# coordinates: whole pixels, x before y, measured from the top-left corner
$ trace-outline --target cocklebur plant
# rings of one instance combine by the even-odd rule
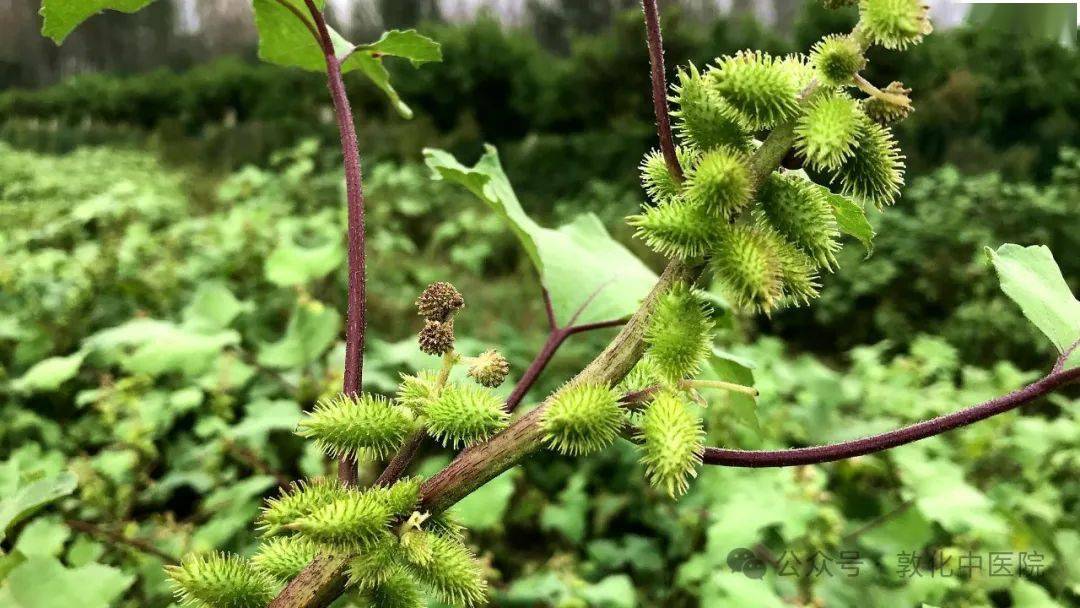
[[[447,509],[543,447],[573,457],[594,453],[623,438],[638,444],[643,476],[664,493],[679,497],[703,465],[759,467],[814,464],[878,452],[1008,411],[1080,378],[1080,365],[1058,331],[1053,334],[1062,355],[1051,374],[1021,390],[954,413],[878,435],[809,448],[745,450],[704,446],[701,390],[723,390],[755,395],[754,388],[705,377],[713,347],[713,313],[699,293],[703,278],[713,278],[736,309],[764,314],[816,298],[821,270],[834,270],[839,232],[868,241],[873,236],[865,217],[866,206],[882,208],[895,200],[903,178],[902,159],[887,125],[911,112],[910,92],[899,82],[880,90],[860,75],[871,45],[900,50],[918,43],[930,30],[923,4],[910,0],[858,0],[860,23],[849,35],[823,38],[807,55],[777,57],[751,50],[720,58],[702,72],[692,65],[679,71],[676,86],[666,87],[657,0],[643,0],[660,148],[641,162],[642,181],[652,203],[630,221],[647,244],[671,260],[651,288],[634,296],[632,306],[607,306],[620,317],[581,316],[610,281],[604,282],[574,311],[558,298],[580,286],[554,284],[543,254],[558,249],[557,262],[619,277],[637,260],[615,244],[604,258],[621,264],[585,264],[564,255],[580,232],[546,229],[525,218],[498,163],[488,154],[475,169],[449,163],[444,154],[428,151],[429,164],[447,178],[461,182],[514,224],[543,280],[550,337],[505,401],[491,391],[508,376],[508,362],[495,351],[467,354],[456,352],[455,320],[466,301],[449,283],[432,284],[416,302],[422,320],[417,349],[441,358],[440,368],[403,376],[393,398],[363,392],[361,380],[365,307],[363,200],[356,133],[342,78],[343,69],[361,68],[400,105],[378,61],[396,52],[417,62],[432,59],[432,48],[415,35],[394,31],[376,43],[347,48],[326,23],[321,0],[257,0],[263,57],[309,68],[322,57],[341,135],[349,215],[349,304],[342,391],[313,408],[296,430],[339,461],[337,479],[320,478],[297,483],[267,502],[255,526],[266,538],[253,559],[217,554],[190,557],[168,571],[182,603],[203,607],[323,608],[346,593],[360,605],[420,607],[431,597],[453,606],[477,606],[487,601],[485,573]],[[619,333],[582,371],[521,416],[510,418],[562,342],[575,333],[621,326]],[[97,9],[133,10],[148,2],[100,1],[89,11],[77,0],[46,0],[46,29],[60,36]],[[425,480],[407,475],[411,461],[426,438],[460,451],[450,464]],[[386,462],[374,484],[360,487],[357,463]],[[1017,272],[1007,264],[1031,253],[1000,252],[1002,275]],[[792,149],[813,174],[786,169]],[[451,380],[451,370],[466,364],[466,380]],[[668,95],[677,109],[668,115]]]
[[[349,581],[358,602],[366,601],[378,606],[424,606],[429,595],[455,607],[483,604],[487,591],[481,568],[453,522],[417,510],[421,479],[407,476],[387,485],[361,489],[331,479],[319,478],[295,484],[267,502],[256,525],[266,539],[250,561],[231,555],[196,556],[169,570],[179,598],[187,604],[207,607],[262,606],[275,596],[283,582],[293,578],[319,554],[349,554]],[[309,439],[331,457],[365,461],[384,459],[401,448],[414,433],[425,433],[445,445],[455,447],[479,443],[507,426],[509,415],[492,391],[508,375],[508,361],[492,348],[473,358],[453,351],[453,319],[465,304],[462,295],[449,283],[439,281],[426,288],[415,303],[425,325],[417,339],[419,350],[432,350],[426,329],[437,323],[449,335],[436,353],[442,357],[441,369],[403,376],[395,399],[372,394],[338,395],[321,401],[298,423],[297,434]],[[611,389],[602,388],[596,394],[606,393],[607,414],[602,416],[596,408],[587,408],[564,427],[575,430],[582,419],[599,433],[574,430],[569,453],[584,452],[578,446],[604,447],[618,436],[625,415]],[[461,363],[468,363],[467,381],[451,381],[451,369]],[[596,400],[594,396],[576,396],[569,407]]]

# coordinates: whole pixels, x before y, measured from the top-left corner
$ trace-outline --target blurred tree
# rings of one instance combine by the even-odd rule
[[[378,7],[385,28],[405,28],[414,26],[423,20],[437,20],[442,18],[438,0],[379,0]]]

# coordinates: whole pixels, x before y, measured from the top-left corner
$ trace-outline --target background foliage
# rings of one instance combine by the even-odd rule
[[[340,339],[344,293],[343,195],[324,83],[308,74],[226,59],[181,73],[83,76],[46,89],[0,92],[0,326],[0,607],[169,606],[162,563],[187,551],[254,548],[249,524],[261,499],[286,480],[328,471],[324,458],[291,433],[303,409],[337,388],[343,354]],[[813,606],[1070,606],[1079,601],[1080,429],[1075,391],[968,429],[881,455],[818,467],[770,471],[709,469],[678,504],[648,489],[627,445],[578,461],[545,454],[491,482],[456,508],[488,560],[499,606]],[[874,219],[878,233],[872,258],[849,246],[816,306],[755,324],[718,313],[730,354],[750,363],[761,394],[752,417],[736,399],[718,399],[707,411],[710,442],[750,448],[813,444],[888,428],[1006,392],[1037,376],[1051,359],[1049,348],[999,290],[981,248],[1007,241],[1050,246],[1074,292],[1079,291],[1080,154],[1064,145],[1078,140],[1080,66],[1074,49],[979,29],[960,29],[933,36],[911,53],[871,57],[875,81],[899,75],[918,92],[919,111],[899,130],[914,176],[899,205]],[[519,375],[547,334],[535,272],[507,226],[461,187],[431,178],[418,153],[423,145],[444,147],[469,162],[495,142],[525,212],[546,227],[595,211],[616,240],[654,263],[621,221],[640,201],[634,166],[653,140],[640,22],[631,14],[596,34],[573,36],[559,55],[491,21],[424,30],[443,44],[445,63],[395,75],[395,84],[418,116],[408,123],[391,114],[380,94],[358,77],[349,81],[359,111],[370,219],[370,343],[364,378],[371,390],[392,391],[399,372],[435,367],[436,359],[415,353],[413,298],[429,281],[451,280],[469,301],[457,329],[463,346],[500,346]],[[749,22],[701,24],[674,12],[665,31],[669,62],[697,61],[748,46],[780,51],[806,46],[847,18],[810,10],[787,40]],[[902,551],[958,556],[992,551],[1043,555],[1042,569],[1022,576],[901,577]],[[859,551],[859,576],[782,575],[771,564],[762,582],[731,571],[726,556],[742,546],[774,559]],[[611,336],[601,331],[568,340],[532,394],[555,389]],[[420,467],[433,472],[448,456],[431,448]]]

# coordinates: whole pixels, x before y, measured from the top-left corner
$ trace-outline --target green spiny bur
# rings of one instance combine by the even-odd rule
[[[429,402],[424,412],[426,418],[428,434],[447,447],[458,447],[463,444],[470,445],[487,439],[508,425],[509,415],[503,409],[503,402],[486,388],[470,384],[451,383],[444,387],[438,398]]]
[[[279,496],[267,500],[258,520],[257,526],[264,534],[271,535],[280,532],[285,526],[323,506],[346,495],[348,491],[337,479],[323,478],[316,478],[311,480],[295,482]]]
[[[664,490],[673,498],[686,492],[690,478],[695,477],[702,458],[704,433],[701,420],[690,412],[679,394],[671,391],[664,391],[657,395],[638,420],[638,437],[641,441],[642,462],[646,467],[646,476],[653,486]]]
[[[677,199],[681,186],[680,182],[672,175],[662,154],[657,150],[652,150],[645,155],[639,167],[641,183],[650,200],[658,205],[672,202]]]
[[[419,372],[415,375],[402,374],[400,383],[398,387],[395,400],[400,404],[411,409],[415,413],[423,412],[431,401],[435,399],[438,393],[436,372],[426,370]]]
[[[456,538],[432,535],[431,540],[432,560],[426,567],[410,563],[409,570],[428,586],[439,601],[455,607],[469,608],[486,603],[487,583],[483,576],[482,568],[466,545]]]
[[[405,516],[412,512],[419,502],[419,495],[422,479],[418,477],[405,477],[397,481],[388,487],[373,487],[368,490],[378,496],[393,514],[399,516]]]
[[[856,137],[858,153],[847,159],[835,173],[834,180],[839,182],[843,193],[858,200],[872,203],[880,209],[891,204],[899,194],[904,181],[904,169],[903,158],[891,133],[887,128],[877,124],[869,123],[863,125]]]
[[[830,269],[836,265],[834,253],[840,249],[839,238],[840,234],[832,207],[827,200],[823,191],[813,183],[794,175],[774,173],[764,182],[759,194],[760,209],[766,221],[786,239],[804,250],[821,266]]]
[[[401,564],[402,553],[397,538],[389,534],[379,540],[364,547],[350,559],[348,576],[350,583],[363,589],[369,589],[384,582],[393,575],[395,571]]]
[[[924,0],[860,0],[859,5],[860,18],[859,31],[868,41],[886,48],[902,50],[919,42],[933,30],[928,15],[929,8]]]
[[[383,581],[371,587],[367,594],[372,606],[376,608],[425,608],[428,603],[419,585],[415,579],[405,568],[399,566],[390,570],[388,574]]]
[[[596,452],[608,446],[617,438],[625,419],[625,415],[619,403],[619,394],[609,387],[592,384],[577,384],[564,387],[555,394],[543,414],[541,424],[545,434],[545,441],[553,449],[565,455],[581,455]]]
[[[745,155],[731,149],[717,148],[703,153],[697,164],[687,173],[683,193],[686,201],[720,218],[731,218],[749,204],[753,189]]]
[[[783,271],[769,232],[756,225],[738,224],[727,229],[713,252],[711,263],[714,275],[734,305],[744,310],[770,312],[777,307],[783,294]]]
[[[316,509],[309,514],[296,520],[286,527],[296,530],[316,543],[332,549],[347,550],[361,549],[378,541],[387,535],[390,521],[394,514],[378,492],[349,490],[345,495]]]
[[[734,55],[719,58],[715,67],[708,72],[712,85],[739,113],[747,124],[754,130],[771,128],[780,122],[794,117],[798,110],[799,81],[795,74],[778,60],[770,55],[759,51],[743,51]]]
[[[795,147],[812,168],[819,170],[835,170],[856,153],[859,134],[867,122],[867,118],[856,101],[844,94],[818,95],[810,104],[806,111],[798,120],[795,128],[796,138]]]
[[[415,428],[415,418],[408,408],[400,406],[383,397],[365,393],[357,397],[340,394],[333,398],[319,401],[312,412],[308,413],[298,426],[297,435],[314,440],[318,447],[334,458],[348,457],[368,460],[383,459],[395,452]]]
[[[637,229],[635,235],[643,240],[651,249],[667,257],[687,260],[702,256],[709,250],[714,241],[717,223],[721,221],[710,214],[703,208],[680,198],[657,206],[647,207],[643,213],[627,218],[628,223]]]
[[[189,556],[177,566],[168,566],[166,570],[178,601],[182,604],[199,608],[264,608],[276,595],[279,585],[271,576],[257,569],[248,561],[238,556],[214,553],[213,554]]]
[[[298,574],[315,558],[319,551],[319,546],[308,539],[298,536],[284,536],[271,538],[260,545],[258,552],[252,558],[252,565],[257,569],[279,580],[284,581],[290,580]]]
[[[862,48],[854,38],[848,35],[830,35],[823,38],[815,44],[811,51],[810,60],[818,75],[825,84],[834,87],[850,85],[855,75],[866,66],[866,62]]]
[[[818,297],[820,286],[818,279],[817,264],[805,253],[777,234],[771,238],[772,246],[776,252],[780,263],[783,286],[783,297],[778,307],[797,306],[808,304],[810,300]]]
[[[687,68],[678,70],[677,83],[673,87],[673,96],[669,99],[677,106],[671,113],[675,120],[675,129],[685,148],[702,151],[718,147],[728,147],[740,150],[748,150],[750,143],[749,129],[743,124],[738,112],[714,90],[697,68],[691,63]],[[690,166],[684,163],[683,168]]]
[[[699,373],[702,362],[709,354],[712,338],[712,324],[705,306],[693,292],[680,285],[662,296],[649,320],[645,333],[648,360],[656,374],[670,384]]]

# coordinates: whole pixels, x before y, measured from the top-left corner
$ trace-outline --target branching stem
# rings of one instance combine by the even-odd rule
[[[868,81],[860,74],[855,74],[854,81],[858,88],[865,93],[875,98],[895,106],[906,108],[910,108],[911,104],[911,100],[907,96],[890,93],[883,91]]]
[[[152,555],[170,564],[179,564],[179,559],[150,543],[144,540],[128,537],[118,532],[102,528],[90,522],[69,519],[65,521],[66,525],[73,530],[87,534],[117,545],[125,545],[146,554]]]
[[[714,465],[757,468],[764,467],[782,467],[824,463],[875,453],[944,433],[953,429],[971,424],[1011,410],[1033,401],[1068,384],[1080,380],[1080,367],[1065,371],[1056,371],[1025,387],[977,405],[885,433],[833,444],[803,448],[776,450],[742,450],[707,447],[703,459],[704,463]]]
[[[759,394],[757,389],[753,387],[722,381],[696,380],[684,380],[680,383],[684,388],[699,389],[717,389],[741,393],[756,397]]]

